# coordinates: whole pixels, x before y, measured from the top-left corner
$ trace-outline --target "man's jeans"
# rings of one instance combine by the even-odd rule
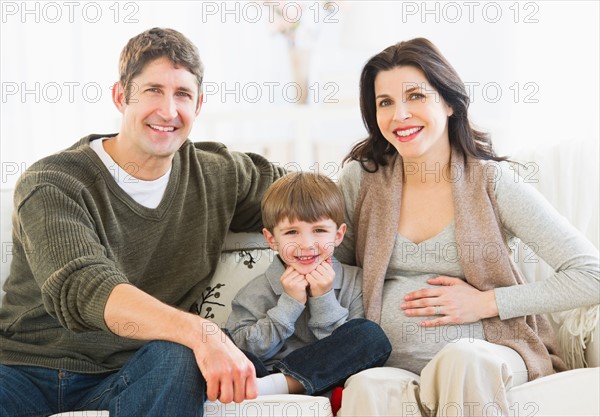
[[[279,370],[285,375],[291,376],[303,385],[308,395],[317,395],[328,391],[337,386],[342,386],[347,378],[354,374],[369,368],[383,366],[391,352],[392,348],[388,339],[382,329],[374,322],[364,319],[353,319],[338,327],[331,335],[312,344],[293,351],[283,359],[275,363],[273,367]],[[251,354],[245,352],[255,365],[256,371],[258,377],[266,376],[269,372],[264,365]]]
[[[140,416],[202,416],[206,387],[192,351],[186,347],[175,343],[160,341],[146,343],[118,372],[107,374],[85,374],[27,366],[10,366],[0,365],[0,417],[38,417],[66,411],[109,410],[111,417]],[[307,394],[318,394],[341,384],[352,374],[371,367],[383,365],[392,350],[389,341],[379,326],[372,322],[362,319],[354,319],[337,328],[332,335],[313,344],[296,350],[274,365],[283,372],[295,378],[304,385]],[[257,376],[266,376],[268,372],[262,363],[248,353],[256,368]]]
[[[194,356],[191,350],[179,344],[161,341],[152,341],[143,347],[117,372],[106,374],[85,374],[27,366],[10,366],[0,365],[0,417],[28,417],[47,416],[54,413],[83,410],[109,410],[111,417],[136,416],[202,416],[205,397],[205,382],[199,370]]]

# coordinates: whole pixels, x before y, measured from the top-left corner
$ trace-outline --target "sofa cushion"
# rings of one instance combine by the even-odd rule
[[[198,302],[192,308],[193,312],[216,323],[224,328],[231,310],[231,302],[239,290],[250,281],[264,272],[273,260],[274,253],[267,247],[261,234],[240,234],[230,233],[227,238],[218,267]]]
[[[508,393],[508,399],[511,411],[516,416],[541,416],[545,417],[560,416],[600,416],[600,403],[598,399],[598,392],[600,392],[600,368],[588,368],[562,372],[544,377],[510,389]]]

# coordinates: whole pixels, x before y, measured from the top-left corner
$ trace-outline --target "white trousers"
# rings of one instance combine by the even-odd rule
[[[461,339],[445,346],[423,369],[420,376],[405,370],[393,368],[374,368],[359,373],[349,378],[345,384],[339,416],[389,416],[418,417],[441,416],[445,417],[462,416],[468,417],[483,416],[509,416],[510,412],[506,393],[510,388],[527,382],[528,378],[526,367],[520,355],[512,349],[481,340]]]

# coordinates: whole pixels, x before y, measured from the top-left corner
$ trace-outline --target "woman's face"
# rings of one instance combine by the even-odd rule
[[[454,111],[447,105],[439,93],[430,86],[422,71],[412,66],[403,66],[379,72],[374,80],[377,122],[379,129],[388,142],[392,144],[403,158],[404,162],[446,161],[450,154],[450,147],[448,135],[448,118]]]

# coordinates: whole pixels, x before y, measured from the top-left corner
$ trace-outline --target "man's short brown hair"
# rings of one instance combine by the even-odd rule
[[[313,223],[323,219],[332,219],[338,228],[344,221],[344,200],[341,192],[333,181],[324,175],[309,173],[296,172],[284,176],[271,185],[264,195],[261,204],[262,216],[264,227],[272,233],[277,224],[287,218],[290,222],[295,221],[301,221]]]
[[[157,59],[164,57],[168,59],[176,66],[185,68],[196,77],[198,84],[198,94],[201,94],[204,68],[195,45],[181,33],[175,30],[166,28],[152,28],[130,39],[122,51],[119,60],[119,68],[120,80],[125,92],[125,100],[128,104],[131,95],[138,92],[132,84],[132,80],[141,73],[147,64]]]

